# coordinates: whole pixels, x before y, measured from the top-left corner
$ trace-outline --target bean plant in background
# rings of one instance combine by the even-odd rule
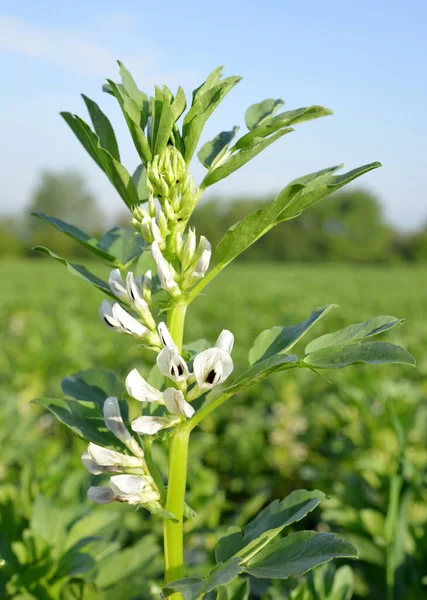
[[[183,89],[179,88],[175,96],[165,85],[150,98],[139,89],[124,65],[120,63],[121,84],[109,80],[103,89],[118,101],[141,163],[132,175],[122,166],[116,136],[108,119],[95,102],[83,95],[93,128],[77,115],[61,113],[82,145],[112,183],[129,210],[130,229],[115,227],[97,240],[80,229],[40,212],[36,216],[69,236],[111,266],[108,283],[82,266],[73,264],[43,247],[37,247],[107,295],[99,307],[100,320],[115,334],[120,332],[134,338],[145,358],[155,363],[148,376],[133,368],[123,383],[113,373],[92,369],[66,378],[63,383],[64,399],[36,399],[89,444],[81,462],[100,481],[88,489],[88,498],[98,504],[122,502],[147,511],[164,524],[164,586],[157,597],[191,600],[200,598],[249,599],[251,583],[259,579],[280,580],[299,576],[334,558],[356,558],[356,546],[338,535],[307,530],[282,536],[282,531],[314,510],[325,496],[318,490],[298,490],[266,507],[242,528],[232,526],[219,541],[215,550],[216,566],[203,577],[189,577],[191,564],[185,570],[183,522],[196,516],[185,500],[189,442],[192,431],[218,407],[278,371],[309,368],[315,374],[325,369],[337,369],[360,363],[373,364],[390,363],[415,364],[411,355],[399,346],[383,342],[372,342],[371,338],[401,324],[403,320],[390,316],[375,317],[310,341],[301,355],[292,353],[295,344],[337,305],[322,306],[296,326],[277,326],[261,332],[249,350],[249,369],[232,379],[234,335],[230,330],[218,331],[215,343],[191,339],[191,321],[184,334],[187,309],[206,286],[230,263],[277,224],[297,217],[313,204],[381,164],[371,163],[337,176],[338,165],[293,180],[271,202],[231,227],[216,247],[213,260],[210,242],[188,224],[204,190],[232,174],[277,140],[293,131],[293,125],[332,114],[330,110],[317,105],[281,112],[283,100],[268,99],[249,107],[245,114],[246,131],[235,141],[239,127],[223,132],[201,146],[197,155],[207,172],[197,185],[188,168],[198,147],[205,123],[240,77],[223,78],[219,67],[193,93],[189,109]],[[336,571],[329,566],[300,584],[292,598],[351,598],[351,570],[345,566]],[[168,478],[162,476],[153,450],[166,441],[168,445]],[[78,598],[102,597],[92,582]],[[139,591],[134,589],[129,597],[138,598]],[[227,289],[221,302],[227,304]]]

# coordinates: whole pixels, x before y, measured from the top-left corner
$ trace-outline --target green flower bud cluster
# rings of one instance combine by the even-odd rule
[[[160,154],[155,156],[147,165],[146,184],[149,195],[148,210],[138,206],[133,212],[135,221],[141,224],[141,232],[150,244],[155,240],[160,244],[159,233],[164,238],[179,224],[187,222],[198,200],[200,193],[196,186],[192,177],[188,171],[187,166],[181,153],[174,146],[168,146]],[[154,202],[155,197],[159,202],[162,209],[156,214]],[[157,216],[156,225],[152,225],[152,220]]]

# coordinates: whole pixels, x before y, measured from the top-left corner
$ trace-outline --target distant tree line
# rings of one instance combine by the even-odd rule
[[[387,223],[380,203],[373,193],[357,188],[349,191],[336,193],[305,212],[298,218],[280,224],[241,255],[241,260],[250,261],[333,261],[367,263],[382,263],[398,261],[417,262],[427,262],[427,224],[416,232],[401,233]],[[88,256],[85,249],[39,220],[29,216],[30,212],[43,212],[71,223],[94,235],[100,234],[109,226],[94,196],[88,189],[84,179],[79,173],[67,172],[44,172],[31,200],[27,217],[20,219],[9,217],[0,219],[0,256],[25,256],[32,255],[30,248],[35,245],[46,245],[57,253],[72,257]],[[231,198],[211,198],[201,202],[193,215],[191,224],[215,246],[230,226],[273,199],[273,197],[242,197]],[[130,225],[128,215],[122,214],[121,225]]]

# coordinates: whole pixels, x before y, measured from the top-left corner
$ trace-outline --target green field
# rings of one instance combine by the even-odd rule
[[[189,562],[195,569],[216,542],[210,532],[218,523],[245,522],[265,503],[298,487],[318,487],[331,497],[304,527],[339,530],[359,548],[360,561],[352,564],[356,577],[356,598],[385,598],[386,565],[394,560],[398,598],[405,600],[427,598],[422,579],[426,577],[427,533],[426,433],[427,429],[427,269],[422,267],[295,264],[246,264],[229,267],[189,309],[185,338],[188,343],[203,337],[213,342],[223,327],[232,330],[236,339],[233,355],[238,373],[247,367],[247,353],[258,332],[274,325],[293,325],[307,317],[314,308],[334,302],[341,306],[318,324],[315,331],[304,340],[377,315],[388,314],[407,319],[405,325],[390,332],[386,340],[406,347],[417,359],[417,368],[357,366],[348,370],[324,372],[328,379],[300,369],[280,374],[234,399],[203,424],[203,431],[194,434],[191,450],[188,502],[199,512],[196,520],[188,522]],[[109,368],[124,377],[133,366],[148,370],[150,356],[142,352],[129,337],[115,334],[102,325],[97,313],[102,294],[68,273],[63,266],[43,260],[1,263],[1,302],[0,393],[0,440],[3,450],[0,486],[1,519],[13,520],[13,531],[2,532],[0,552],[7,562],[12,546],[29,544],[25,528],[41,530],[32,516],[38,495],[50,498],[59,514],[79,514],[92,508],[83,498],[91,477],[78,465],[84,446],[29,401],[36,396],[58,397],[63,376],[90,367]],[[87,572],[105,591],[105,600],[148,598],[161,569],[155,560],[143,577],[139,560],[123,559],[126,582],[107,578],[113,566],[101,555],[105,570]],[[114,539],[129,552],[149,527],[146,515],[124,506],[94,510],[126,522],[130,535],[117,534],[113,526],[101,530],[105,539]],[[399,539],[390,543],[386,527],[391,482],[397,473],[403,479],[399,508]],[[6,598],[48,600],[63,597],[38,590],[27,596],[23,582],[10,585],[0,569],[0,595]],[[276,599],[289,597],[288,582],[273,589],[254,587],[254,598]],[[132,596],[127,587],[130,581],[146,590],[146,596]],[[20,558],[28,574],[31,559]],[[150,538],[154,554],[159,537]],[[165,460],[164,452],[159,451],[159,461]]]

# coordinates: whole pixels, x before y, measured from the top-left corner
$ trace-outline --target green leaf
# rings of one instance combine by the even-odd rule
[[[216,257],[220,265],[226,265],[266,233],[273,227],[275,222],[290,200],[299,190],[303,188],[303,184],[296,184],[295,186],[290,185],[277,196],[273,202],[264,207],[257,210],[250,214],[242,220],[230,227],[218,244],[215,251]]]
[[[321,106],[313,105],[314,106],[300,108],[282,113],[274,117],[267,117],[261,124],[238,140],[233,149],[245,149],[253,144],[254,139],[262,137],[263,138],[271,135],[280,129],[325,116],[331,115],[332,111]]]
[[[115,227],[102,235],[99,241],[99,247],[100,247],[106,250],[116,258],[121,264],[125,266],[140,256],[143,251],[146,247],[146,243],[140,234],[137,233],[134,229],[119,227]]]
[[[160,89],[156,85],[155,90],[155,96],[152,104],[153,108],[151,117],[152,119],[152,133],[151,146],[153,155],[160,154],[166,147],[170,139],[175,121],[175,115],[172,109],[170,101]]]
[[[176,96],[172,100],[171,106],[175,123],[185,111],[187,103],[185,93],[183,89],[179,85]]]
[[[139,104],[135,99],[123,93],[117,85],[113,81],[109,80],[108,81],[114,95],[118,101],[121,108],[136,149],[143,163],[146,164],[152,159],[151,149],[144,131],[145,126],[144,122],[145,116],[143,105]],[[148,112],[147,117],[148,120]]]
[[[203,180],[200,187],[203,189],[225,178],[248,162],[275,141],[285,135],[293,131],[293,128],[286,128],[277,132],[273,135],[265,139],[262,137],[254,137],[248,145],[229,157],[226,161],[209,171]],[[234,148],[230,150],[233,152]]]
[[[213,167],[219,162],[226,152],[230,143],[234,138],[240,127],[235,126],[231,131],[224,131],[219,134],[211,141],[204,144],[198,153],[198,157],[201,163],[207,168]]]
[[[245,566],[245,571],[251,575],[258,578],[281,579],[300,576],[317,566],[336,558],[357,558],[356,548],[344,539],[332,533],[317,533],[313,531],[300,531],[267,546],[262,552],[251,559]]]
[[[68,112],[61,112],[60,114],[76,136],[88,153],[100,168],[105,172],[102,162],[99,157],[99,153],[96,142],[89,132],[90,130],[89,126],[82,121],[77,119],[76,116]]]
[[[147,185],[146,170],[145,166],[142,162],[136,169],[132,176],[138,195],[140,202],[144,202],[148,200],[149,194],[147,189]]]
[[[225,66],[221,66],[214,69],[202,84],[192,92],[192,105],[206,92],[217,84],[221,80],[223,67]]]
[[[184,600],[196,600],[199,596],[198,591],[203,583],[203,580],[199,578],[185,578],[168,583],[163,589],[165,594],[169,595],[176,591],[180,593],[183,596]]]
[[[138,542],[131,546],[121,550],[120,552],[109,556],[100,563],[98,572],[96,576],[96,584],[101,588],[106,588],[126,578],[130,577],[138,571],[144,571],[151,562],[154,562],[160,552],[159,546],[154,535],[144,535]]]
[[[141,128],[145,129],[148,121],[149,111],[149,101],[147,95],[138,88],[132,76],[121,61],[118,61],[123,88],[127,95],[140,109],[140,115],[138,122]],[[121,86],[116,85],[117,90],[121,93]]]
[[[342,175],[334,176],[333,173],[341,166],[335,166],[301,178],[294,180],[290,185],[304,184],[299,193],[294,195],[286,207],[280,215],[277,223],[297,217],[304,210],[318,202],[322,198],[330,194],[351,182],[355,179],[372,170],[383,166],[378,162],[375,162],[359,167]]]
[[[79,116],[63,112],[61,114],[76,136],[101,169],[104,171],[119,194],[129,208],[140,204],[135,186],[131,177],[123,165],[114,158],[106,148],[101,147],[99,138],[83,120]]]
[[[259,362],[239,376],[231,386],[224,389],[224,393],[230,393],[234,394],[251,386],[263,380],[274,372],[298,366],[299,362],[298,358],[294,355],[278,354]]]
[[[99,445],[117,447],[117,440],[106,428],[102,412],[93,402],[73,401],[64,399],[38,398],[32,401],[32,402],[52,412],[58,420],[64,424],[77,436],[89,442],[90,441]]]
[[[296,490],[286,497],[282,501],[276,500],[265,508],[251,521],[245,526],[243,530],[235,529],[220,539],[215,554],[217,562],[224,562],[236,554],[244,559],[259,552],[286,527],[300,520],[317,507],[325,496],[321,491]]]
[[[283,99],[267,99],[261,102],[252,105],[245,111],[245,122],[249,131],[260,125],[269,117],[274,115],[284,104]]]
[[[101,369],[88,369],[65,378],[62,383],[62,390],[67,398],[59,399],[39,398],[32,402],[45,408],[54,414],[60,421],[66,425],[79,437],[97,444],[115,447],[121,447],[117,439],[106,427],[103,415],[103,405],[106,398],[112,396],[120,398],[124,395],[124,386],[114,373]],[[127,403],[120,401],[120,407],[123,418],[127,420]]]
[[[304,321],[295,326],[285,327],[276,326],[270,329],[265,330],[259,334],[249,352],[249,361],[251,365],[268,358],[279,353],[285,353],[290,349],[323,317],[337,307],[337,305],[331,304],[317,309]]]
[[[318,368],[342,368],[350,365],[359,363],[372,364],[376,365],[386,363],[404,364],[408,365],[415,366],[415,360],[406,350],[399,346],[392,344],[381,342],[369,342],[365,343],[356,343],[350,344],[346,343],[338,345],[326,347],[311,353],[303,359],[303,363]]]
[[[250,583],[248,579],[241,579],[237,584],[233,590],[232,589],[231,595],[229,600],[249,600],[250,588]]]
[[[380,334],[404,323],[404,319],[399,319],[393,316],[386,315],[373,318],[365,322],[354,324],[346,327],[336,332],[324,335],[314,340],[307,345],[305,349],[306,354],[331,346],[355,341],[365,339],[372,336]]]
[[[218,590],[216,597],[216,600],[230,600],[228,590],[226,587],[220,587]]]
[[[31,213],[32,215],[49,224],[73,239],[90,251],[110,262],[115,262],[116,257],[100,248],[97,239],[89,235],[82,230],[57,218],[47,216],[43,213]]]
[[[98,368],[92,368],[87,370],[78,372],[64,378],[61,384],[62,391],[67,398],[86,401],[97,403],[102,409],[105,398],[113,396],[119,399],[123,396],[125,389],[121,380],[114,372]]]
[[[164,592],[169,595],[174,591],[180,592],[183,596],[185,600],[195,600],[203,595],[208,593],[218,587],[230,584],[233,581],[243,572],[243,567],[240,565],[241,559],[236,557],[218,565],[212,570],[207,579],[203,580],[195,578],[186,578],[169,583],[164,588]]]
[[[193,104],[185,116],[183,124],[182,133],[185,149],[184,157],[187,163],[189,163],[195,151],[203,129],[207,120],[223,99],[227,94],[241,79],[240,77],[230,77],[219,81],[221,69],[215,71],[208,85],[209,78],[193,95]],[[218,81],[211,87],[209,87],[213,81]]]
[[[352,171],[340,177],[339,184],[333,174],[339,167],[335,166],[304,176],[293,181],[280,192],[272,202],[250,214],[242,220],[230,227],[218,244],[216,250],[216,257],[220,266],[224,266],[255,242],[277,224],[283,221],[296,217],[304,210],[335,190],[349,182],[360,175],[380,166],[380,163],[373,163]]]
[[[67,585],[61,589],[61,600],[103,600],[103,595],[94,584],[86,582],[82,580],[72,580],[67,583]]]
[[[332,600],[351,600],[353,596],[354,586],[354,575],[352,570],[349,565],[344,565],[336,571],[333,583],[332,591],[330,596]]]
[[[35,246],[33,249],[41,252],[53,258],[62,264],[66,266],[70,273],[81,278],[87,282],[93,285],[111,297],[115,298],[110,289],[108,284],[89,271],[84,266],[69,262],[65,259],[57,255],[44,246]]]
[[[120,162],[120,157],[119,150],[115,134],[112,126],[109,120],[96,103],[82,93],[82,97],[87,107],[95,131],[99,138],[101,146],[110,152],[110,153],[116,160]]]

